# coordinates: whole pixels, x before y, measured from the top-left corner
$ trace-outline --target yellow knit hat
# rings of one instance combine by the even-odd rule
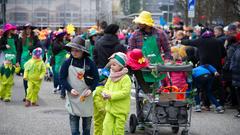
[[[152,16],[150,12],[146,11],[142,11],[139,15],[139,16],[134,19],[133,22],[139,24],[145,24],[152,27],[154,24],[154,19],[153,21]]]

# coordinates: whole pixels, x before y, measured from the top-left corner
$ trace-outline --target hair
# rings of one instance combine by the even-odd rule
[[[183,36],[184,37],[185,36],[183,31],[182,30],[178,30],[176,34],[178,36]]]
[[[26,31],[26,30],[25,28],[22,34],[22,45],[24,45],[26,41],[27,36]],[[34,33],[31,29],[30,38],[30,44],[34,43],[33,42]]]
[[[104,31],[108,25],[106,21],[102,21],[100,24],[100,29],[101,27]]]
[[[222,33],[224,33],[223,27],[221,26],[216,26],[215,25],[214,30],[217,30],[221,32]]]

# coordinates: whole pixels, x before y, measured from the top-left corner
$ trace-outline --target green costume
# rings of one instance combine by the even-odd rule
[[[30,52],[29,54],[29,49],[30,45],[29,47],[30,39],[31,38],[27,37],[25,43],[22,47],[21,61],[20,66],[21,64],[21,69],[25,70],[24,69],[24,65],[31,57]]]
[[[93,59],[93,57],[94,45],[91,44],[89,48],[90,58],[92,61]]]
[[[124,128],[130,109],[130,102],[131,84],[131,80],[129,76],[128,75],[124,75],[119,81],[115,82],[114,82],[109,78],[106,83],[105,85],[104,92],[105,92],[111,95],[111,99],[107,100],[106,105],[106,115],[103,124],[103,135],[113,135],[111,134],[118,135],[124,135]]]
[[[161,53],[159,50],[159,48],[157,44],[156,37],[154,36],[149,36],[145,37],[145,38],[143,42],[143,46],[142,49],[143,55],[149,59],[151,64],[153,65],[156,64],[164,64],[164,61],[162,60]],[[148,82],[155,82],[163,79],[164,77],[165,79],[165,75],[158,76],[154,76],[154,75],[153,71],[152,73],[148,72],[143,72],[143,76],[145,81]]]
[[[16,58],[17,54],[16,47],[15,43],[14,38],[9,38],[7,39],[7,43],[10,47],[10,48],[3,51],[5,55],[6,54],[14,54],[15,56],[14,60],[13,58],[13,63],[11,64],[15,65],[16,63]]]
[[[20,68],[17,68],[15,69],[12,64],[4,64],[4,65],[0,67],[0,81],[1,79],[0,84],[0,98],[4,100],[9,100],[10,102],[11,98],[11,95],[12,91],[11,91],[14,81],[14,74],[15,72],[19,72],[20,70]]]
[[[104,100],[103,99],[101,94],[104,88],[104,86],[100,86],[96,87],[96,88],[93,93],[94,107],[94,135],[102,135],[103,129],[103,123],[105,116],[106,112],[105,111],[105,107],[106,101]]]
[[[65,50],[63,50],[56,55],[55,56],[55,62],[54,71],[57,73],[61,72],[60,71],[60,69],[62,65],[66,58],[67,51]]]
[[[33,58],[31,59],[25,63],[24,68],[24,79],[27,79],[28,83],[27,95],[26,100],[30,101],[32,103],[36,103],[38,99],[38,92],[39,92],[42,80],[43,79],[46,72],[46,67],[42,59],[33,59]]]

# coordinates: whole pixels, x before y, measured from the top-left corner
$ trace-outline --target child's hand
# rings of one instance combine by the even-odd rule
[[[20,65],[18,61],[16,64],[16,67],[20,67]]]
[[[74,96],[79,96],[79,92],[77,90],[73,89],[71,91],[71,95]]]
[[[217,77],[221,75],[217,72],[216,72],[213,74]]]
[[[111,99],[111,95],[104,92],[101,93],[104,100]]]
[[[7,44],[6,47],[8,49],[12,48]]]
[[[87,97],[91,95],[92,91],[89,89],[87,89],[81,94],[85,97]]]

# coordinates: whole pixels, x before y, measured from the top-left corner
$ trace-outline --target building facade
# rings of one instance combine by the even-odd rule
[[[172,22],[172,19],[175,14],[176,9],[175,4],[176,0],[124,0],[123,5],[123,10],[124,12],[127,17],[131,17],[133,18],[139,14],[142,10],[145,10],[151,12],[156,25],[159,25],[160,23],[160,17],[162,17],[164,18],[166,22]]]
[[[96,24],[97,20],[104,20],[111,23],[112,15],[112,5],[111,0],[8,0],[6,6],[6,22],[12,23],[16,25],[23,25],[27,23],[31,23],[32,25],[40,27],[62,27],[70,23],[78,27],[88,27]]]

